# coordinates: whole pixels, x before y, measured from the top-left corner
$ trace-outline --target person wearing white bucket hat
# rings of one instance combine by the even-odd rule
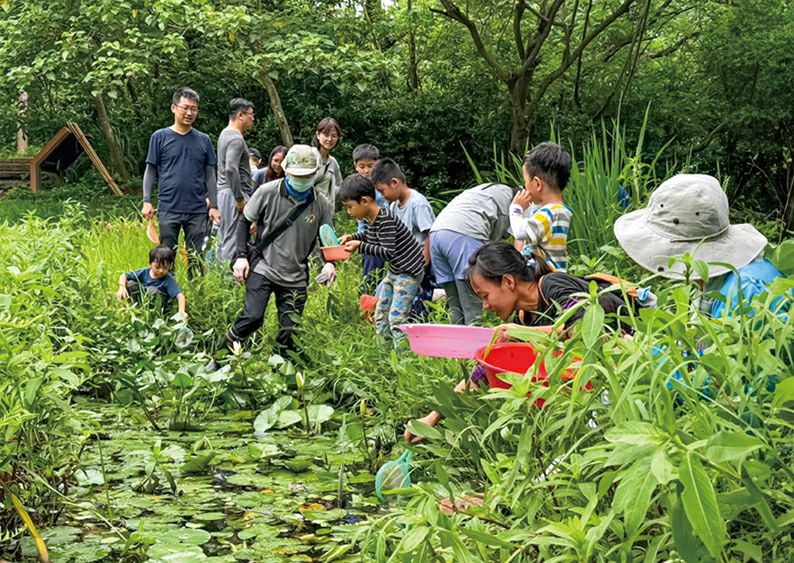
[[[279,323],[276,344],[286,350],[299,351],[293,338],[306,302],[309,279],[308,259],[316,243],[321,225],[332,225],[333,211],[329,202],[324,198],[315,196],[315,174],[319,165],[320,156],[317,150],[307,145],[294,145],[287,153],[283,163],[287,177],[263,184],[257,189],[246,204],[238,226],[236,241],[236,259],[233,266],[235,280],[246,284],[246,293],[243,311],[226,335],[227,346],[232,350],[235,342],[242,341],[262,326],[270,295],[275,294]],[[249,230],[251,223],[258,224],[256,253],[250,253],[247,245]],[[327,262],[322,271],[329,284],[336,278],[334,263]]]
[[[728,305],[728,313],[739,304],[737,288],[740,283],[744,297],[749,302],[753,295],[763,292],[767,284],[777,277],[784,277],[771,263],[762,257],[767,243],[766,237],[750,224],[730,224],[728,198],[716,178],[702,174],[680,174],[667,179],[652,193],[646,208],[631,212],[618,218],[614,226],[614,231],[620,245],[634,261],[649,271],[667,278],[680,280],[685,278],[685,265],[680,261],[671,262],[671,258],[689,253],[696,259],[704,261],[708,264],[708,279],[701,281],[705,292],[718,291],[726,297],[726,302],[702,299],[699,306],[701,310],[715,317],[723,316]],[[699,274],[692,270],[690,277],[699,280]],[[738,271],[738,279],[731,267]]]

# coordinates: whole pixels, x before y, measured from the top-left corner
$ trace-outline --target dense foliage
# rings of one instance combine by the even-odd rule
[[[517,330],[510,336],[532,340],[543,353],[552,381],[547,389],[515,376],[513,389],[452,394],[451,387],[471,366],[385,350],[357,310],[359,264],[342,263],[339,282],[331,289],[313,285],[301,338],[309,363],[296,365],[270,353],[275,319],[242,350],[222,355],[221,370],[206,366],[242,302],[241,288],[230,281],[223,265],[189,284],[183,263],[176,271],[189,296],[190,325],[160,317],[152,311],[120,304],[112,297],[117,272],[138,267],[148,245],[141,223],[124,219],[88,221],[83,207],[67,202],[56,219],[43,220],[32,214],[2,228],[4,235],[0,335],[2,343],[0,480],[3,486],[1,556],[14,560],[36,554],[32,533],[41,535],[54,560],[201,560],[210,555],[221,561],[258,560],[276,546],[273,557],[409,561],[679,559],[787,560],[793,555],[790,534],[794,504],[792,465],[792,320],[767,308],[777,296],[790,294],[794,281],[783,278],[753,305],[754,315],[715,321],[693,312],[694,284],[660,285],[660,305],[629,321],[638,331],[631,341],[603,326],[603,313],[591,298],[580,329],[559,356],[560,341]],[[399,455],[404,422],[437,407],[446,417],[437,429],[412,423],[425,442],[413,447],[412,481],[417,484],[379,509],[371,488],[374,470]],[[626,271],[627,259],[606,245],[596,255],[574,259],[574,270]],[[480,494],[484,504],[446,515],[436,503],[445,497],[452,503]],[[794,272],[790,241],[770,253],[789,276]],[[577,358],[574,380],[563,384],[559,376]],[[27,528],[14,497],[32,519]],[[543,409],[524,397],[544,398]]]
[[[131,197],[114,198],[82,159],[62,185],[34,196],[19,188],[1,192],[0,227],[0,559],[68,561],[335,560],[449,561],[788,561],[794,559],[792,317],[769,310],[777,296],[790,306],[794,277],[794,246],[788,238],[794,209],[792,154],[792,6],[785,0],[468,2],[450,0],[366,1],[73,0],[62,2],[0,0],[0,154],[10,157],[19,124],[36,149],[68,119],[80,122]],[[510,336],[533,341],[550,371],[549,387],[509,375],[513,389],[453,393],[450,388],[470,371],[472,363],[427,358],[385,348],[359,313],[359,258],[341,264],[333,288],[312,284],[301,336],[305,362],[272,354],[273,313],[244,349],[223,350],[223,333],[240,310],[244,290],[229,279],[227,264],[215,264],[200,280],[188,281],[181,257],[176,274],[188,297],[189,322],[161,318],[154,310],[120,303],[112,296],[119,273],[143,266],[149,245],[139,218],[138,179],[151,131],[171,123],[170,92],[187,83],[202,93],[200,128],[215,136],[225,124],[225,103],[239,94],[255,101],[258,121],[249,143],[265,152],[271,145],[309,140],[318,119],[331,114],[341,121],[345,136],[334,154],[348,171],[352,146],[369,141],[404,165],[410,181],[440,207],[459,189],[488,178],[519,184],[522,145],[553,137],[567,146],[580,164],[564,194],[574,211],[569,244],[572,273],[607,271],[638,282],[646,275],[616,246],[611,224],[623,212],[618,190],[627,190],[629,211],[644,204],[650,191],[673,172],[698,171],[719,175],[733,201],[733,220],[753,222],[772,242],[766,253],[786,273],[741,316],[715,321],[696,312],[697,285],[644,280],[656,288],[660,304],[625,321],[637,332],[628,340],[606,326],[593,294],[578,330],[568,342],[515,329]],[[403,424],[434,407],[445,415],[439,427],[410,423],[423,442],[411,447],[413,487],[376,500],[372,482],[378,466],[401,455]],[[445,320],[443,306],[435,307],[429,320]],[[353,226],[339,214],[337,230]],[[693,271],[705,265],[683,258]]]
[[[619,119],[635,139],[649,107],[653,126],[646,130],[645,143],[654,153],[670,142],[660,164],[722,175],[734,198],[791,228],[792,214],[792,80],[794,72],[789,46],[794,32],[794,11],[787,1],[747,0],[742,2],[669,0],[658,3],[631,0],[602,2],[565,0],[535,3],[404,0],[382,7],[379,2],[285,0],[277,3],[259,0],[234,2],[149,0],[48,2],[8,0],[0,3],[0,151],[10,155],[18,123],[35,146],[40,146],[67,120],[76,120],[92,134],[116,177],[136,191],[150,132],[171,122],[170,95],[177,86],[190,85],[202,93],[202,114],[197,126],[215,137],[224,125],[226,101],[239,94],[256,102],[258,121],[249,143],[263,151],[286,141],[308,141],[319,118],[331,114],[340,120],[345,136],[335,153],[346,170],[351,170],[350,151],[359,142],[372,142],[407,168],[410,180],[432,195],[463,188],[470,180],[462,145],[481,163],[495,150],[520,153],[523,145],[545,139],[552,124],[575,151],[590,138],[592,124]],[[22,91],[29,95],[26,108],[17,103]]]

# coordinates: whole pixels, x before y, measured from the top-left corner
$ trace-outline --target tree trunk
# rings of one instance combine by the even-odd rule
[[[18,109],[17,113],[18,117],[16,135],[16,150],[17,154],[25,153],[28,149],[28,140],[24,128],[27,120],[28,106],[28,95],[26,91],[21,91],[18,98]]]
[[[370,22],[373,23],[380,21],[382,19],[383,11],[381,0],[364,0],[364,14],[368,17]]]
[[[276,122],[280,132],[283,144],[288,147],[292,146],[294,142],[286,116],[281,103],[277,88],[273,80],[270,76],[267,67],[263,66],[260,70],[259,77],[261,83],[267,92],[271,108],[273,111]]]
[[[122,149],[114,132],[109,117],[106,106],[101,94],[99,94],[94,97],[97,114],[98,123],[107,143],[111,168],[116,172],[122,184],[129,185],[130,181],[130,175],[126,166]]]
[[[789,165],[785,176],[786,190],[785,202],[782,217],[782,223],[781,240],[787,232],[794,230],[794,165]]]
[[[529,123],[527,112],[527,81],[525,78],[517,79],[513,78],[507,84],[510,96],[512,113],[511,118],[510,151],[517,155],[522,156],[527,147]]]
[[[408,80],[408,85],[410,90],[415,91],[419,89],[420,83],[418,72],[418,64],[416,50],[416,39],[414,26],[411,23],[409,33],[409,57]],[[412,0],[408,0],[407,8],[409,20],[412,20]]]

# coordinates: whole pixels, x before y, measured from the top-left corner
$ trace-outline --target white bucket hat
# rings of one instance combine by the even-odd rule
[[[727,197],[716,178],[700,174],[679,174],[665,181],[651,194],[647,207],[621,216],[614,225],[614,231],[619,243],[632,259],[647,270],[668,278],[683,279],[684,265],[679,261],[668,267],[669,258],[690,252],[694,258],[709,263],[709,276],[714,277],[729,271],[727,267],[710,264],[716,262],[728,263],[738,269],[748,264],[762,252],[768,240],[750,224],[730,225],[729,220],[729,206]]]
[[[291,175],[300,177],[307,176],[314,174],[319,166],[320,156],[316,148],[306,145],[297,144],[292,146],[288,151],[283,162],[283,166],[286,173]]]

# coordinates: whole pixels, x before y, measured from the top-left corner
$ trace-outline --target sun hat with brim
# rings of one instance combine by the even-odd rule
[[[308,176],[314,174],[319,166],[319,162],[320,158],[319,153],[316,149],[308,145],[293,145],[288,151],[284,159],[283,168],[287,174],[295,176]]]
[[[698,174],[679,174],[665,181],[651,194],[647,207],[621,216],[614,225],[614,231],[619,243],[632,259],[647,270],[667,278],[684,279],[684,266],[679,260],[669,265],[670,258],[689,252],[694,258],[709,263],[709,276],[714,277],[730,271],[728,267],[712,264],[716,262],[727,263],[738,269],[748,264],[762,252],[768,240],[750,224],[730,225],[728,198],[715,177]],[[697,278],[697,274],[692,271],[692,277]]]

